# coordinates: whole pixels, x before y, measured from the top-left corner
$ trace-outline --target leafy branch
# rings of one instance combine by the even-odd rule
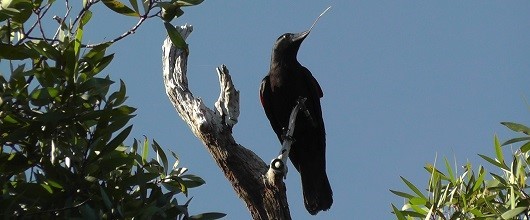
[[[18,39],[10,37],[6,38],[4,42],[11,44],[11,40],[15,40],[14,46],[22,45],[28,40],[42,40],[48,43],[62,41],[64,37],[75,36],[78,29],[72,27],[82,26],[83,18],[90,19],[92,13],[90,9],[99,2],[103,3],[106,7],[115,12],[123,15],[138,18],[138,22],[128,30],[116,37],[110,40],[98,43],[82,45],[85,48],[92,48],[103,45],[117,42],[136,32],[139,27],[148,19],[158,17],[162,18],[165,22],[169,22],[175,18],[183,15],[182,7],[193,6],[202,3],[202,0],[151,0],[141,1],[141,5],[137,0],[130,0],[130,7],[117,0],[83,0],[81,8],[72,22],[67,24],[73,7],[68,0],[65,0],[65,14],[62,18],[54,14],[53,19],[58,22],[58,27],[53,37],[47,37],[44,29],[42,25],[42,20],[56,1],[48,1],[43,5],[42,1],[16,0],[12,0],[0,8],[0,22],[6,22],[6,26]],[[34,21],[29,29],[25,29],[23,24],[29,21],[33,14],[35,16]],[[38,27],[40,35],[33,35],[33,31]],[[139,5],[143,7],[141,12]]]
[[[409,193],[393,190],[389,190],[394,194],[405,199],[405,203],[401,209],[392,204],[392,211],[398,219],[478,219],[528,219],[530,215],[530,197],[527,191],[530,186],[527,184],[530,156],[530,128],[518,123],[502,122],[505,126],[513,131],[524,134],[524,136],[511,139],[501,144],[498,138],[494,135],[494,144],[495,158],[480,154],[478,155],[487,162],[500,169],[501,174],[491,172],[489,177],[484,167],[479,166],[475,174],[470,163],[465,164],[463,173],[459,175],[456,171],[456,166],[452,167],[447,159],[444,159],[446,173],[440,171],[435,164],[428,164],[425,168],[430,174],[427,191],[429,195],[424,195],[419,188],[403,177],[402,180],[413,193]],[[510,163],[504,155],[502,147],[521,142],[520,149],[511,154],[513,155]]]
[[[133,128],[128,124],[136,109],[125,104],[127,99],[125,83],[121,79],[118,91],[111,91],[111,85],[115,83],[110,77],[101,75],[114,58],[114,54],[107,54],[107,50],[113,43],[127,36],[91,46],[83,43],[84,27],[93,15],[90,9],[94,4],[101,2],[121,14],[139,16],[141,21],[133,28],[132,34],[146,19],[157,17],[152,11],[162,1],[143,1],[145,12],[140,16],[135,0],[129,0],[134,10],[123,9],[128,7],[115,0],[83,1],[83,6],[72,23],[67,22],[74,11],[69,1],[65,1],[66,12],[63,18],[55,17],[60,26],[51,39],[45,34],[43,18],[49,13],[54,1],[11,0],[1,2],[0,13],[0,62],[7,61],[11,66],[6,75],[0,72],[0,183],[2,190],[0,197],[0,218],[21,218],[68,219],[72,218],[93,219],[216,219],[226,215],[214,212],[192,215],[187,212],[191,199],[180,201],[182,196],[187,197],[190,189],[203,185],[205,181],[200,177],[187,173],[188,168],[180,167],[178,157],[172,152],[175,162],[171,167],[162,147],[154,139],[151,145],[146,137],[142,146],[136,139],[130,147],[124,144]],[[149,157],[149,146],[156,154],[156,160]],[[24,28],[30,23],[29,29]]]

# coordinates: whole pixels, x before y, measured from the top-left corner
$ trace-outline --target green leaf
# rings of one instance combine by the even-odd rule
[[[521,146],[520,150],[524,153],[528,152],[530,149],[530,142],[529,142],[525,143],[525,144]]]
[[[418,197],[414,197],[410,199],[409,198],[409,202],[411,205],[418,206],[424,206],[426,205],[428,201],[426,199]]]
[[[40,184],[40,185],[42,188],[43,189],[48,193],[51,194],[53,194],[53,190],[52,189],[49,185],[44,184]]]
[[[498,167],[507,171],[509,171],[509,169],[506,164],[502,163],[499,162],[494,159],[491,158],[481,154],[477,154],[485,160],[494,165]]]
[[[92,12],[90,10],[86,10],[83,14],[81,18],[80,23],[79,23],[81,27],[82,27],[87,24],[90,20],[92,16]]]
[[[109,198],[107,194],[103,188],[104,187],[99,186],[101,196],[106,208],[109,210],[112,208],[112,203]]]
[[[403,215],[399,209],[392,204],[393,213],[395,214],[398,220],[406,220],[405,216]]]
[[[98,219],[98,215],[96,214],[99,213],[87,204],[85,204],[81,206],[80,209],[79,208],[82,218],[83,219]]]
[[[206,183],[203,179],[195,175],[190,174],[180,176],[181,180],[182,178],[182,184],[188,188],[194,188],[202,185]]]
[[[164,169],[164,174],[167,174],[168,168],[168,162],[167,157],[163,150],[158,143],[154,140],[153,139],[153,144],[151,145],[153,149],[157,155],[157,160],[160,164],[160,161],[158,160],[162,160],[162,164]]]
[[[410,194],[398,191],[392,190],[390,190],[392,193],[401,197],[409,199],[414,198],[414,196]]]
[[[400,176],[400,177],[405,184],[414,192],[420,197],[425,200],[427,200],[425,196],[423,195],[419,189],[406,179],[404,177]]]
[[[455,178],[451,165],[449,163],[448,159],[444,157],[444,160],[447,172],[448,172],[449,178],[452,184],[453,183],[456,181]]]
[[[76,60],[78,60],[82,43],[82,39],[84,31],[83,30],[84,24],[90,20],[91,15],[92,15],[90,11],[87,10],[82,16],[75,34],[74,47],[73,49]]]
[[[0,1],[0,21],[2,21],[9,17],[10,17],[12,22],[20,24],[23,24],[28,20],[32,13],[33,4],[28,0],[3,0],[5,1]],[[8,15],[6,16],[3,15]]]
[[[10,44],[5,44],[0,42],[0,59],[17,60],[22,60],[30,58],[37,58],[39,54],[34,51],[36,50],[30,49],[24,45],[20,45],[14,46]]]
[[[479,171],[479,175],[477,179],[474,183],[474,185],[472,191],[474,192],[479,189],[482,185],[484,181],[485,176],[485,172],[482,166],[481,168],[480,166]]]
[[[502,144],[502,146],[506,146],[506,145],[518,142],[525,141],[530,141],[530,137],[520,137],[518,138],[514,138],[507,141]]]
[[[501,122],[501,124],[505,125],[507,127],[512,130],[516,132],[521,132],[527,135],[529,135],[530,133],[530,128],[529,128],[524,125],[516,123],[510,122]]]
[[[78,64],[78,60],[76,48],[77,41],[78,40],[75,39],[71,40],[63,41],[68,43],[65,47],[65,48],[62,52],[62,56],[60,57],[59,58],[58,62],[62,65],[64,65],[64,69],[67,74],[67,79],[73,81],[74,78],[78,72],[77,70]]]
[[[172,151],[170,151],[172,155],[175,159],[176,160],[174,164],[173,165],[172,169],[174,170],[178,168],[179,160],[179,158],[177,154]]]
[[[135,12],[139,14],[139,9],[138,5],[137,0],[129,0],[130,3]]]
[[[177,3],[178,5],[183,7],[188,6],[192,6],[200,4],[205,0],[178,0]]]
[[[185,51],[187,53],[189,53],[188,45],[187,44],[176,28],[174,26],[167,22],[164,22],[164,25],[167,31],[169,37],[174,45],[178,48]]]
[[[444,180],[450,180],[443,173],[434,167],[434,165],[430,164],[426,164],[426,166],[424,168],[430,173],[432,177],[440,178]]]
[[[104,156],[103,155],[116,149],[119,145],[123,143],[123,141],[127,138],[130,133],[132,129],[132,125],[130,125],[117,135],[113,140],[109,142],[101,152],[100,155]]]
[[[60,91],[59,90],[55,88],[48,87],[46,88],[38,89],[33,91],[30,95],[32,104],[38,106],[43,106],[48,104],[52,102],[54,98],[58,96]]]
[[[103,136],[114,133],[116,131],[122,128],[128,123],[130,119],[134,117],[133,115],[127,115],[123,116],[115,116],[112,118],[112,122],[103,128],[97,130],[96,135],[99,136]]]
[[[62,70],[58,68],[54,67],[48,67],[46,64],[45,66],[39,69],[33,69],[35,70],[34,75],[37,80],[38,80],[42,87],[55,87],[56,84],[61,84],[67,74]]]
[[[61,54],[55,47],[48,43],[43,41],[39,41],[35,42],[29,42],[25,44],[33,50],[37,52],[41,55],[49,59],[56,61],[61,57]]]
[[[63,186],[59,183],[49,178],[46,180],[46,184],[51,186],[52,187],[60,189],[63,189]]]
[[[7,153],[3,152],[5,153],[0,153],[0,173],[7,176],[7,175],[11,175],[17,173],[24,173],[24,171],[31,167],[31,162],[21,153]]]
[[[501,146],[497,137],[497,135],[494,135],[494,146],[497,159],[500,163],[504,164],[504,159],[502,150]]]
[[[516,208],[509,210],[503,213],[501,216],[502,219],[511,219],[515,217],[520,214],[528,208],[526,207],[516,207]]]
[[[100,60],[99,61],[94,68],[93,70],[92,68],[92,74],[94,75],[100,72],[109,65],[112,60],[113,60],[114,54],[110,54],[110,55],[104,57]]]
[[[115,106],[121,105],[127,99],[126,94],[126,87],[124,82],[120,79],[120,89],[109,96],[108,101],[108,102],[113,104]]]
[[[493,178],[500,182],[503,186],[507,186],[508,184],[504,178],[496,174],[492,173],[489,174],[492,175]]]
[[[156,173],[139,173],[141,172],[137,173],[133,176],[131,176],[123,180],[120,184],[127,187],[134,186],[139,185],[137,186],[141,186],[158,177],[159,175]]]
[[[105,53],[107,48],[113,44],[109,42],[106,43],[102,44],[101,44],[94,47],[90,49],[90,51],[83,57],[88,58],[94,58],[95,62],[96,61],[100,59],[104,56]]]
[[[177,193],[182,191],[181,189],[181,185],[176,181],[172,181],[168,182],[162,182],[162,186],[166,187],[165,188],[171,192],[173,192]]]
[[[149,149],[148,151],[148,139],[146,138],[144,138],[144,144],[141,157],[142,159],[142,164],[143,164],[147,163],[148,153]]]
[[[161,8],[160,16],[165,22],[169,22],[172,21],[177,14],[177,11],[179,11],[179,16],[183,14],[183,12],[178,5],[174,4],[170,2],[160,2],[156,5]]]
[[[121,2],[117,0],[102,0],[103,3],[110,9],[116,12],[127,16],[131,16],[138,17],[139,15],[137,12],[131,9],[125,5]]]
[[[189,219],[204,220],[213,220],[222,218],[226,216],[226,214],[222,213],[212,212],[208,212],[210,213],[204,213],[196,215],[190,216]]]
[[[107,78],[90,78],[79,86],[77,91],[81,93],[85,92],[89,92],[90,95],[104,95],[108,90],[109,86],[113,84],[114,82]]]

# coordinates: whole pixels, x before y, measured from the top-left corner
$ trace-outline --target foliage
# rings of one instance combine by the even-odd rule
[[[0,4],[0,64],[4,73],[0,72],[0,183],[1,187],[0,202],[0,218],[39,218],[128,219],[132,218],[195,219],[216,219],[225,215],[220,213],[208,213],[190,216],[187,208],[191,199],[178,203],[176,196],[180,194],[188,195],[188,189],[205,184],[200,177],[186,173],[187,169],[178,166],[178,159],[175,153],[171,152],[176,161],[171,168],[165,153],[155,140],[151,145],[146,138],[142,143],[135,140],[130,147],[123,144],[133,128],[127,124],[134,116],[135,108],[124,104],[127,98],[125,84],[121,80],[118,91],[110,91],[113,83],[109,76],[101,76],[102,71],[109,65],[115,55],[105,53],[113,43],[134,32],[145,19],[159,17],[164,4],[160,1],[149,0],[141,1],[144,10],[140,12],[137,0],[130,0],[131,8],[117,0],[106,1],[84,0],[76,18],[70,19],[72,6],[65,0],[66,12],[63,18],[55,17],[59,24],[57,30],[53,35],[47,32],[41,19],[56,2],[51,0],[2,0]],[[139,18],[138,23],[127,32],[107,42],[89,45],[83,43],[83,28],[92,18],[91,6],[100,2],[117,13]],[[196,0],[176,1],[166,1],[179,7],[194,5],[202,2]],[[157,159],[148,159],[149,146],[156,152]]]
[[[460,176],[456,171],[456,166],[452,167],[446,158],[445,165],[446,173],[441,172],[435,165],[428,164],[425,168],[430,174],[427,191],[428,195],[423,194],[420,189],[405,178],[401,177],[403,181],[413,193],[408,193],[390,190],[396,195],[405,199],[405,204],[400,210],[392,204],[393,212],[397,219],[523,219],[529,219],[530,213],[529,209],[530,199],[527,182],[530,157],[530,128],[520,124],[508,122],[503,122],[502,124],[514,131],[524,134],[524,136],[508,140],[501,145],[497,137],[494,137],[495,158],[479,154],[484,160],[500,169],[501,174],[491,173],[489,178],[483,166],[479,166],[476,173],[473,170],[471,164],[467,163],[464,167],[464,172]],[[511,162],[508,162],[503,153],[502,146],[510,145],[519,142],[524,142],[518,151],[512,154]]]

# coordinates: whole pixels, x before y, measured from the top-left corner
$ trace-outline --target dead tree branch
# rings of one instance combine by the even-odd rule
[[[239,92],[235,89],[227,69],[224,65],[216,69],[219,75],[221,90],[220,98],[215,104],[216,110],[208,109],[199,98],[195,98],[189,88],[187,78],[187,63],[188,55],[185,51],[178,49],[172,44],[170,39],[166,38],[163,47],[163,77],[167,95],[180,116],[188,125],[197,138],[199,138],[231,184],[238,195],[246,204],[253,219],[291,219],[286,197],[285,186],[280,175],[276,175],[270,182],[265,178],[268,168],[267,164],[253,152],[238,144],[232,136],[232,127],[236,124],[239,113]],[[184,39],[192,32],[192,25],[177,27]]]

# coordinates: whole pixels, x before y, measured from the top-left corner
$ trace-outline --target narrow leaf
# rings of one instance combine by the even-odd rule
[[[0,58],[4,59],[13,60],[21,60],[26,59],[32,57],[38,57],[38,54],[33,50],[28,48],[24,45],[20,45],[14,46],[10,44],[5,44],[0,42]]]
[[[521,132],[528,135],[530,134],[530,128],[529,128],[524,125],[516,123],[510,122],[501,122],[501,124],[505,125],[507,127],[512,130],[517,132]]]
[[[444,158],[446,169],[448,173],[450,181],[453,183],[456,181],[454,175],[451,165],[450,166],[449,162],[447,158]]]
[[[168,162],[167,157],[163,150],[158,143],[154,140],[153,141],[152,147],[155,152],[157,155],[157,160],[160,164],[160,161],[158,160],[162,160],[162,164],[164,169],[164,174],[167,174],[168,166]]]
[[[481,154],[477,154],[481,157],[490,163],[502,169],[509,171],[509,168],[504,163],[500,163],[497,161],[491,158]]]
[[[135,17],[139,16],[139,14],[125,5],[121,2],[117,0],[102,0],[103,3],[110,9],[118,13],[128,16],[135,16]]]
[[[54,47],[50,44],[43,41],[39,41],[37,42],[27,42],[29,43],[25,44],[33,50],[37,52],[41,55],[49,59],[53,60],[57,60],[61,55],[61,53]]]
[[[106,207],[106,208],[110,210],[112,208],[112,204],[107,194],[103,188],[104,187],[99,186],[101,195],[102,197],[102,199]]]
[[[403,177],[400,177],[411,190],[416,193],[416,195],[420,196],[421,198],[426,200],[426,198],[417,187],[413,185],[413,184]]]
[[[403,215],[399,209],[392,204],[393,213],[395,214],[398,220],[406,220],[405,216]]]
[[[80,21],[80,25],[83,26],[87,24],[91,18],[92,16],[92,12],[90,10],[86,10],[84,14],[82,16]]]
[[[124,179],[121,183],[122,185],[127,187],[132,186],[137,186],[135,185],[141,186],[158,177],[159,175],[155,173],[147,173],[139,172],[134,175]]]
[[[106,145],[105,149],[102,150],[102,155],[107,152],[110,152],[116,149],[119,145],[123,143],[123,141],[127,138],[130,133],[132,129],[132,125],[130,125],[121,132],[111,141]]]
[[[525,153],[530,150],[530,141],[521,146],[520,150],[524,153]]]
[[[517,138],[514,138],[507,141],[502,144],[502,146],[503,146],[514,143],[524,141],[530,141],[530,137],[521,137]]]
[[[474,184],[472,191],[474,192],[478,189],[479,189],[483,182],[485,177],[485,173],[483,167],[480,167],[479,170],[479,175],[477,179]]]
[[[187,44],[178,31],[173,25],[167,22],[164,22],[164,25],[167,31],[168,35],[172,42],[176,47],[185,51],[188,53],[189,52]]]
[[[527,209],[527,207],[518,207],[513,209],[512,209],[505,212],[501,215],[501,218],[504,219],[511,219],[522,213],[523,211]]]
[[[175,163],[173,165],[172,169],[175,170],[178,168],[179,162],[179,158],[177,154],[172,151],[170,151],[172,155],[175,159]]]
[[[129,0],[130,3],[135,12],[139,14],[139,9],[138,5],[137,0]]]
[[[142,154],[142,164],[143,164],[147,163],[148,151],[148,139],[146,138],[144,138],[144,144]]]
[[[177,1],[177,3],[178,5],[183,7],[186,6],[192,6],[200,4],[205,0],[181,0]]]
[[[497,135],[494,135],[494,146],[497,159],[499,162],[504,164],[504,159],[502,149],[498,139]]]
[[[222,213],[212,212],[208,212],[210,213],[204,213],[196,215],[191,216],[189,217],[190,219],[205,220],[213,220],[222,218],[226,216],[226,214]]]
[[[398,191],[392,190],[390,190],[392,193],[401,197],[409,199],[414,198],[414,196],[410,194]]]
[[[32,104],[38,106],[43,106],[48,104],[53,101],[53,99],[57,97],[58,96],[60,91],[58,89],[51,87],[45,87],[47,88],[38,89],[33,91],[30,95]]]
[[[500,182],[503,186],[507,186],[508,184],[504,178],[496,174],[492,173],[489,174],[492,175],[493,178]]]

